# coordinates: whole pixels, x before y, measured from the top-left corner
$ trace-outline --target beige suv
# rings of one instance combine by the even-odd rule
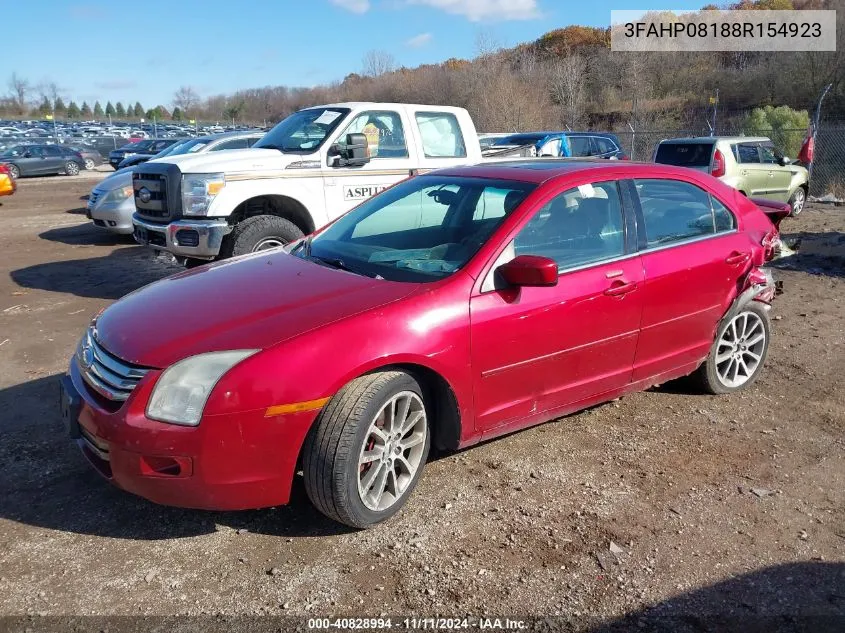
[[[663,140],[657,145],[654,156],[654,162],[687,167],[708,173],[739,190],[748,197],[766,198],[789,203],[792,208],[792,215],[797,216],[804,208],[808,190],[808,172],[804,167],[794,164],[775,149],[771,140],[765,137],[699,137]]]

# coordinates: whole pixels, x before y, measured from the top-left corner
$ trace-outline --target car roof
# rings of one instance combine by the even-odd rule
[[[558,177],[580,172],[595,173],[599,179],[602,173],[616,173],[611,178],[620,178],[619,171],[626,177],[646,177],[658,175],[669,176],[681,176],[690,174],[690,170],[686,168],[652,163],[611,160],[596,158],[528,158],[516,160],[487,161],[473,165],[441,169],[431,173],[443,176],[472,177],[518,181],[539,184]]]
[[[720,142],[729,142],[733,143],[740,142],[772,142],[768,137],[756,136],[703,136],[701,137],[693,137],[666,139],[662,140],[661,144],[707,143]]]

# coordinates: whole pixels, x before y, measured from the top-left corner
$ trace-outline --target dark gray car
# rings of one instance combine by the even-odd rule
[[[7,165],[13,178],[17,178],[21,176],[31,176],[57,174],[76,175],[86,166],[84,160],[79,154],[66,155],[57,145],[18,145],[7,149],[0,156],[0,162]]]

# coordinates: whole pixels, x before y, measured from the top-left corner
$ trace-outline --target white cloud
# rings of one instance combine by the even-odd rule
[[[423,5],[442,10],[448,13],[464,16],[471,21],[475,22],[484,20],[499,21],[530,20],[540,17],[540,12],[536,0],[407,0],[411,4]]]
[[[330,0],[331,3],[339,7],[354,13],[363,14],[367,12],[370,8],[370,4],[369,0]]]
[[[428,44],[432,39],[432,34],[428,32],[422,33],[410,38],[404,43],[411,48],[419,48],[424,46]]]

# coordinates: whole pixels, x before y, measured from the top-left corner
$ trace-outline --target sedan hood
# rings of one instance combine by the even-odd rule
[[[373,309],[406,296],[415,289],[416,285],[374,279],[330,268],[278,251],[245,256],[178,274],[145,287],[125,297],[108,308],[96,319],[97,339],[109,351],[127,361],[145,366],[163,368],[189,356],[206,352],[236,349],[264,349],[308,331],[367,310]]]

